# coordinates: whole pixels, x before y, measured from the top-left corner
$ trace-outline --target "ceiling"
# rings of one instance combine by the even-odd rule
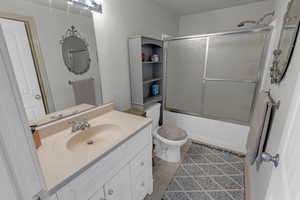
[[[171,11],[177,15],[185,15],[192,14],[209,11],[219,9],[232,7],[240,5],[262,1],[264,0],[153,0],[166,9],[167,9]]]

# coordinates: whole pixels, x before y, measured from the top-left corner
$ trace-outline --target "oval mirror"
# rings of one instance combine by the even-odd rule
[[[286,13],[284,17],[284,20],[281,32],[279,44],[277,49],[273,52],[274,56],[273,60],[273,64],[271,68],[271,74],[270,72],[271,79],[271,83],[280,83],[284,76],[288,68],[293,52],[297,38],[298,33],[299,29],[300,9],[300,0],[291,0],[288,6],[287,12]]]
[[[83,39],[81,37],[77,30],[76,31],[74,26],[72,26],[71,29],[67,30],[66,34],[61,41],[62,47],[62,53],[63,59],[65,64],[69,70],[71,72],[78,75],[87,72],[89,69],[91,60],[89,54],[88,46],[87,42]]]

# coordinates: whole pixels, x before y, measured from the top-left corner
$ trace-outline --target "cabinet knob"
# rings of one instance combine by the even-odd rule
[[[144,162],[141,162],[141,166],[144,166]]]
[[[144,187],[145,185],[144,181],[143,183],[142,181],[141,186]]]
[[[109,189],[108,192],[109,195],[113,195],[114,191],[113,189]]]

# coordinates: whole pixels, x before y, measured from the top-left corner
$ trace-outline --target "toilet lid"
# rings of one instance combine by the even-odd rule
[[[167,125],[163,125],[162,127],[158,129],[158,134],[162,137],[167,139],[170,140],[176,141],[183,140],[187,137],[187,132],[182,129],[175,126]]]

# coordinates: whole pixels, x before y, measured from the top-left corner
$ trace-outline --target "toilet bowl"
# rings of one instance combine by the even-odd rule
[[[181,158],[181,156],[180,147],[187,142],[187,135],[185,131],[175,126],[169,125],[164,125],[160,127],[159,128],[159,124],[160,112],[161,104],[158,103],[153,105],[146,109],[146,116],[152,119],[153,120],[152,125],[152,134],[154,139],[155,149],[156,156],[163,160],[170,162],[179,162]]]

